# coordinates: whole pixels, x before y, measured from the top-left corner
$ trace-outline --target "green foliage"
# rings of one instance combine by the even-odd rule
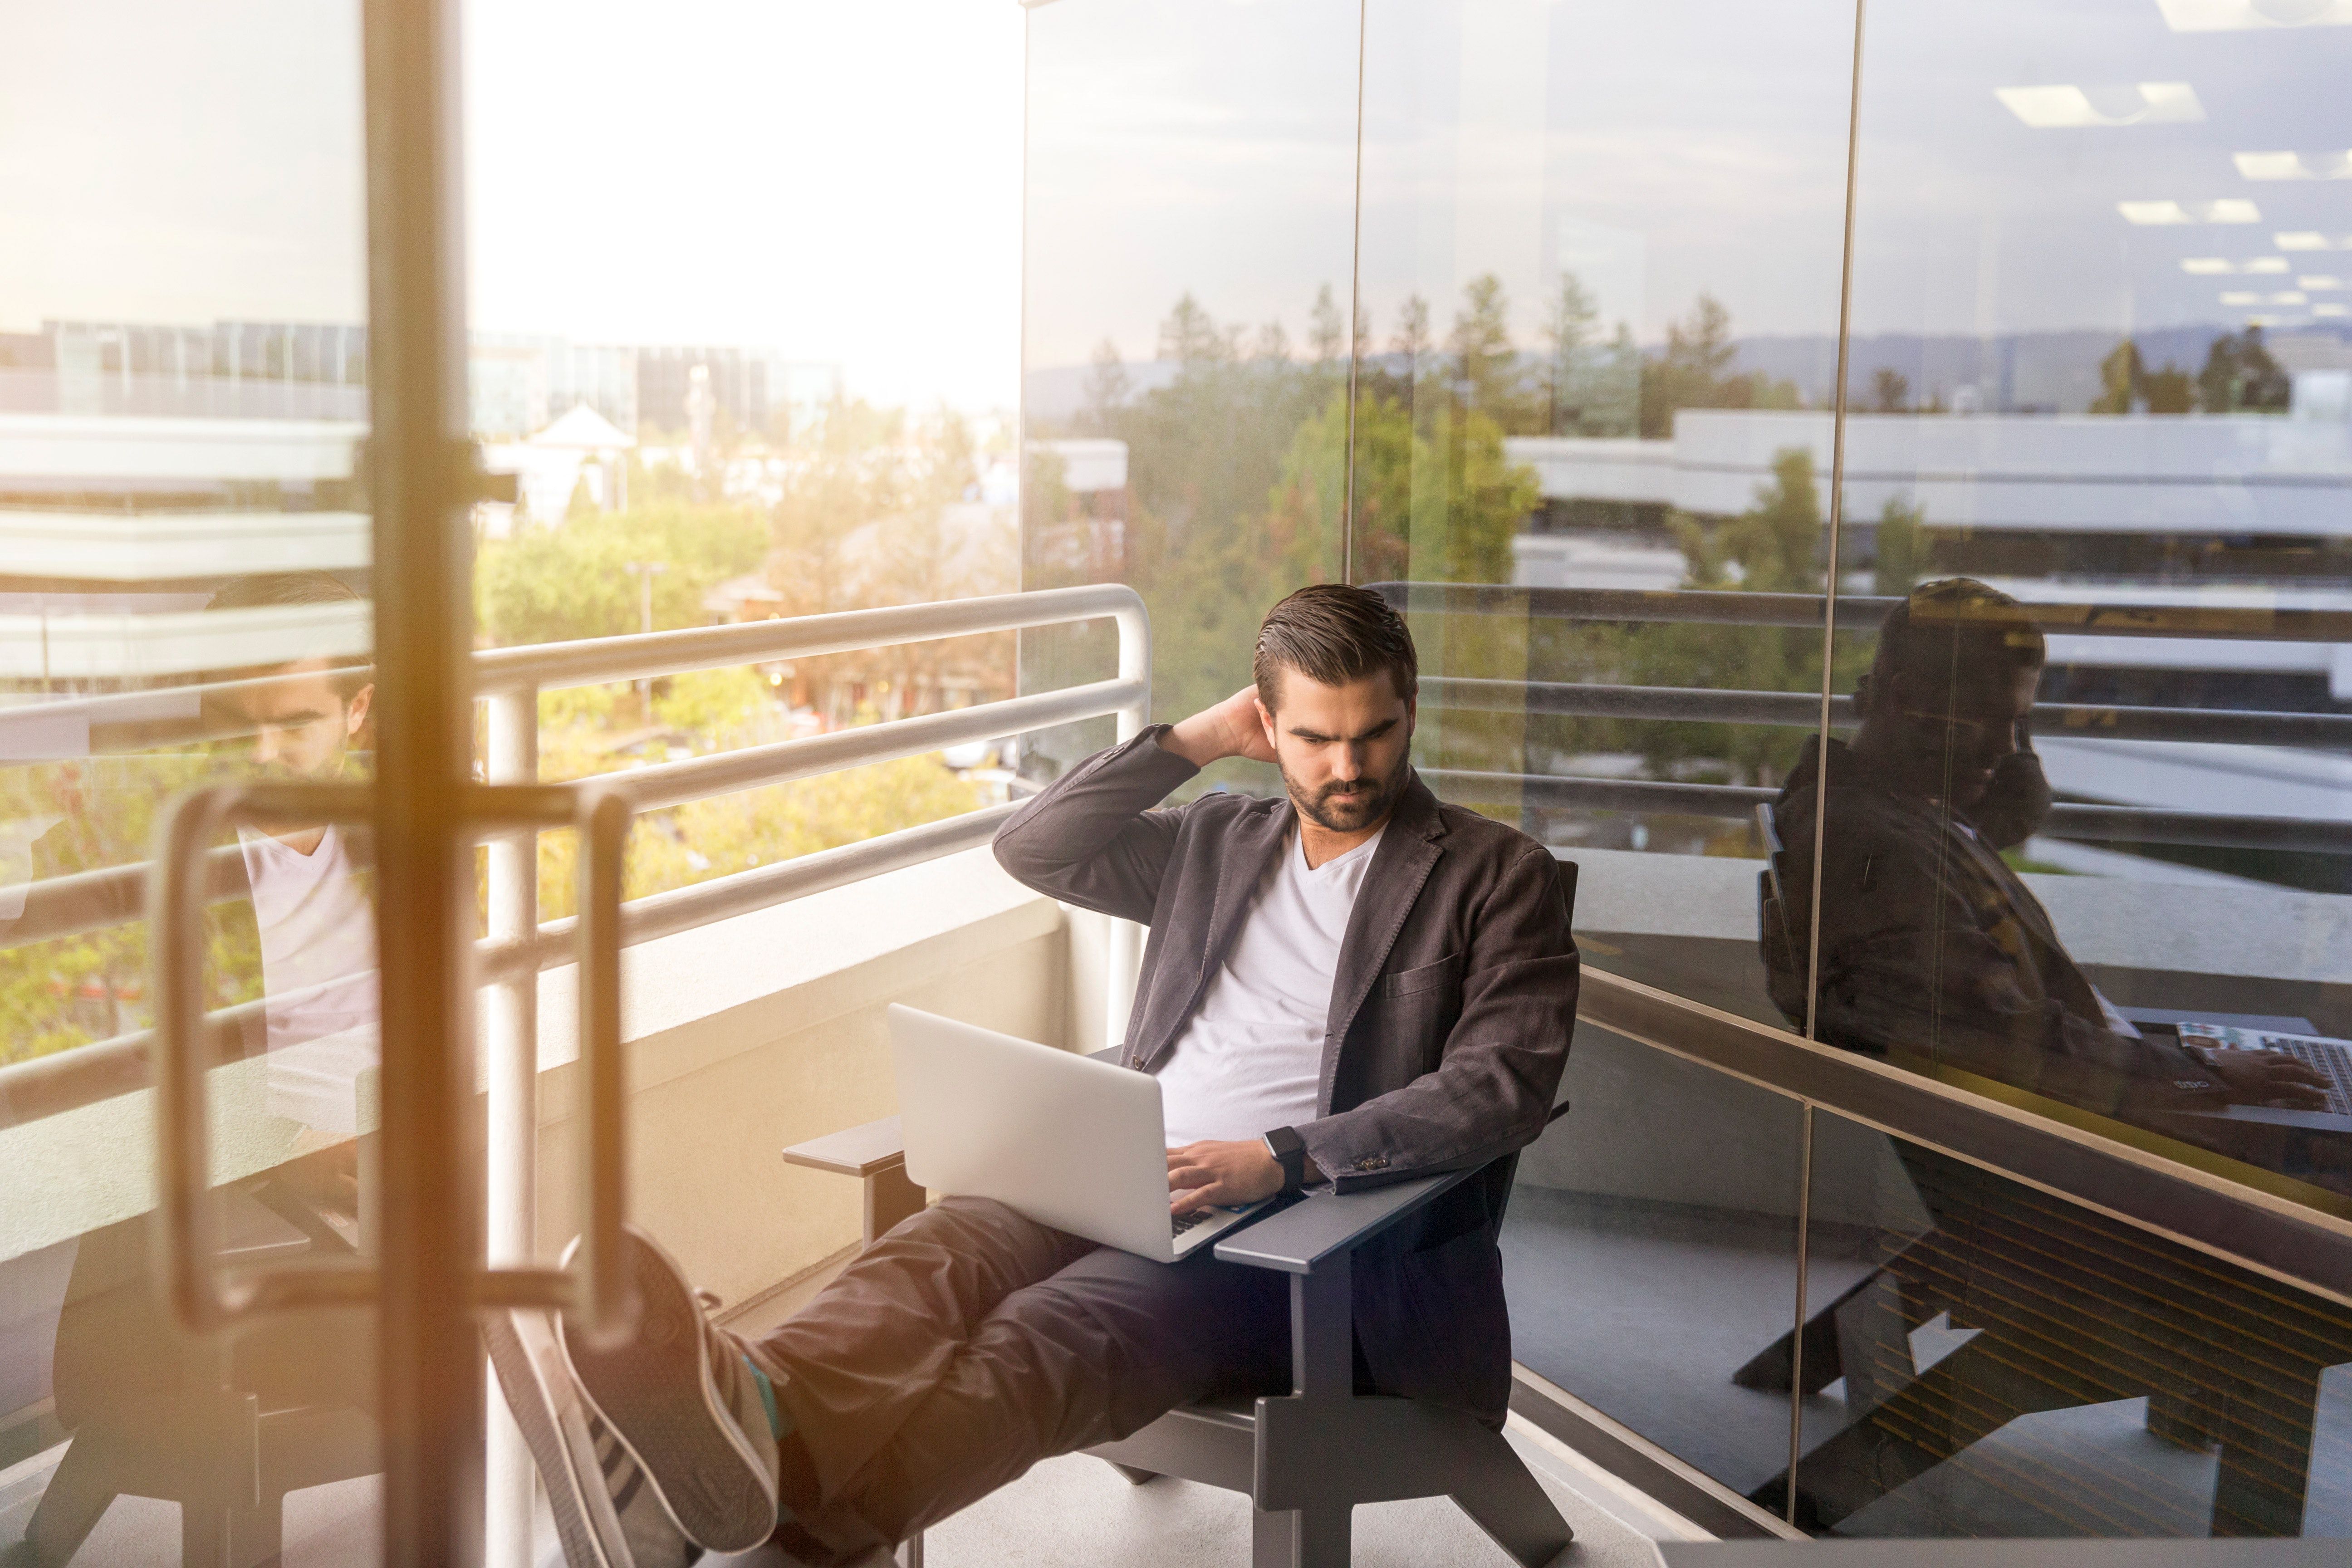
[[[1685,408],[1795,408],[1802,404],[1792,384],[1773,381],[1760,373],[1734,374],[1738,352],[1731,338],[1729,314],[1713,296],[1701,293],[1688,319],[1670,325],[1664,352],[1642,363],[1639,395],[1639,434],[1647,439],[1671,438],[1675,412]]]
[[[1906,596],[1915,585],[1932,574],[1923,510],[1891,497],[1884,505],[1874,532],[1874,593],[1883,596]]]
[[[1598,310],[1575,273],[1564,271],[1545,333],[1551,353],[1547,375],[1549,408],[1545,428],[1552,435],[1617,438],[1636,434],[1642,359],[1628,324],[1620,320],[1610,341],[1600,342]]]
[[[752,725],[772,700],[769,685],[756,671],[745,666],[683,673],[657,685],[653,707],[656,724],[697,737],[723,737],[738,734]]]
[[[702,599],[717,583],[757,568],[766,547],[766,530],[758,518],[744,509],[656,500],[624,512],[588,511],[556,526],[529,526],[509,540],[486,542],[478,559],[476,584],[478,623],[492,643],[508,646],[635,633],[640,629],[640,583],[626,569],[629,563],[659,563],[667,569],[654,578],[653,605],[656,629],[703,624]]]
[[[1809,451],[1792,447],[1775,455],[1772,480],[1759,488],[1753,507],[1713,525],[1677,514],[1670,522],[1688,564],[1686,588],[1817,594],[1825,588],[1823,510]],[[1633,685],[1775,691],[1818,690],[1821,678],[1820,637],[1797,628],[1674,625],[1622,632],[1604,652],[1612,659],[1612,679]],[[1687,723],[1647,723],[1590,735],[1586,743],[1631,745],[1642,752],[1652,776],[1775,784],[1808,743],[1802,731],[1759,726]]]
[[[2210,345],[2208,358],[2197,375],[2198,403],[2204,412],[2214,414],[2242,411],[2283,413],[2291,404],[2292,380],[2267,350],[2261,325],[2250,325],[2242,335],[2221,334]]]
[[[2128,412],[2139,395],[2146,375],[2145,362],[2135,342],[2127,337],[2103,359],[2099,367],[2103,391],[2087,410],[2094,414],[2121,415]]]

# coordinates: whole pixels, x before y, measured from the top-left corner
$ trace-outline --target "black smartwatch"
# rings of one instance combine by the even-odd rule
[[[1303,1140],[1294,1128],[1283,1127],[1266,1132],[1264,1136],[1265,1146],[1283,1170],[1283,1194],[1294,1194],[1303,1190],[1307,1152]]]

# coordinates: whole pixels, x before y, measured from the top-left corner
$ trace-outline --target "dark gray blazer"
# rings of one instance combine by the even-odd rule
[[[1378,1391],[1440,1401],[1500,1422],[1510,1387],[1508,1326],[1495,1237],[1511,1171],[1500,1162],[1542,1132],[1553,1104],[1573,1028],[1580,968],[1556,864],[1549,850],[1512,827],[1439,801],[1412,775],[1361,886],[1338,960],[1317,1117],[1298,1129],[1314,1161],[1342,1190],[1464,1168],[1490,1168],[1359,1253],[1354,1285],[1359,1349]],[[1159,744],[1161,725],[1085,761],[1025,805],[996,835],[995,856],[1009,873],[1041,893],[1150,927],[1123,1061],[1153,1071],[1177,1043],[1240,929],[1265,871],[1286,844],[1295,816],[1288,800],[1211,793],[1181,807],[1153,809],[1197,770]]]

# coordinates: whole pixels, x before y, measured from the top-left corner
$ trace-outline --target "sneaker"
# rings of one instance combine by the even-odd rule
[[[483,1334],[495,1373],[544,1484],[567,1568],[684,1568],[699,1557],[627,1448],[589,1405],[567,1364],[551,1314],[536,1309],[492,1311],[484,1320]]]
[[[640,1301],[640,1315],[632,1339],[608,1349],[564,1323],[562,1349],[589,1401],[646,1474],[688,1541],[714,1552],[742,1552],[767,1542],[779,1519],[777,1427],[782,1419],[731,1337],[708,1322],[678,1265],[651,1238],[632,1226],[625,1231],[625,1267]],[[567,1266],[579,1244],[576,1239],[563,1258]]]

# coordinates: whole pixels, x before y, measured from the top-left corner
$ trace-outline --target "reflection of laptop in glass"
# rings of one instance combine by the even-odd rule
[[[2326,1083],[2326,1109],[2331,1114],[2352,1117],[2352,1042],[2309,1034],[2294,1034],[2182,1017],[2176,1026],[2184,1042],[2286,1054],[2315,1070]]]
[[[1149,1075],[896,1005],[888,1009],[908,1180],[919,1185],[950,1194],[990,1197],[1040,1223],[1157,1261],[1174,1262],[1266,1206],[1215,1207],[1176,1220],[1171,1215],[1160,1082]]]

